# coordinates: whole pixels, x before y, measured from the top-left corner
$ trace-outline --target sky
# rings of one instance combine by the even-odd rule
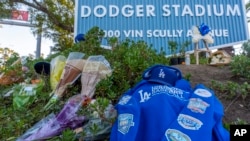
[[[30,54],[36,56],[37,38],[37,37],[33,35],[31,30],[30,27],[21,26],[2,24],[0,24],[0,46],[1,48],[5,48],[6,47],[11,49],[18,53],[21,56],[27,56]],[[44,55],[45,58],[50,52],[50,46],[53,46],[54,43],[50,40],[48,39],[42,38],[41,43],[41,54],[45,54]]]
[[[0,48],[4,48],[6,47],[13,50],[19,54],[21,56],[27,56],[30,54],[36,56],[37,41],[37,37],[33,35],[33,34],[30,27],[24,26],[11,25],[5,24],[1,24],[0,22]],[[49,56],[50,51],[50,47],[53,46],[54,43],[50,40],[45,38],[42,38],[41,43],[41,48],[40,52],[45,56],[43,57],[47,57],[48,54]],[[29,22],[27,22],[26,22],[25,18],[22,20],[19,19],[19,15],[18,17],[15,17],[15,15],[11,15],[20,20],[13,20],[7,19],[7,22],[8,21],[13,22],[17,22],[29,24]],[[18,10],[23,11],[28,11],[27,8],[27,6],[19,4],[21,5],[18,6]],[[27,19],[29,21],[30,17],[28,14]],[[6,19],[4,19],[5,21],[6,21]]]

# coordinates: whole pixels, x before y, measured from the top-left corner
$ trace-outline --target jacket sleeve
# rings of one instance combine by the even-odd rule
[[[218,121],[215,125],[213,129],[213,141],[230,141],[230,138],[229,131],[223,127],[223,125],[222,121]]]
[[[136,141],[136,138],[138,131],[139,124],[140,112],[139,106],[136,100],[130,95],[124,95],[120,100],[116,106],[117,114],[117,118],[114,124],[113,123],[110,139],[110,141]]]
[[[222,120],[222,118],[224,115],[223,106],[220,101],[216,98],[215,99],[215,109],[214,116],[215,124],[213,130],[213,141],[229,141],[230,139],[230,135],[228,130],[224,128]]]

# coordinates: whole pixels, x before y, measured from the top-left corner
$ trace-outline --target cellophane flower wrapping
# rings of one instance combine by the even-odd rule
[[[51,60],[50,65],[51,65],[50,72],[50,81],[51,89],[54,90],[56,89],[56,87],[60,80],[61,76],[62,73],[66,63],[66,57],[62,55],[60,55],[56,57]]]
[[[35,101],[37,97],[36,98],[36,94],[37,90],[41,89],[44,85],[43,82],[39,82],[38,84],[20,84],[16,86],[18,87],[15,87],[15,89],[13,93],[13,108],[16,109],[22,109],[26,108]]]
[[[103,117],[96,112],[94,112],[92,113],[92,117],[82,128],[83,131],[85,135],[84,137],[84,141],[99,140],[104,140],[108,138],[111,132],[112,124],[114,122],[110,122],[112,121],[116,118],[117,114],[117,113],[113,105],[111,104],[109,104],[105,109],[103,115]],[[94,132],[91,130],[96,126],[98,127],[96,131]]]
[[[109,63],[105,58],[105,57],[101,55],[96,55],[98,56],[89,56],[87,60],[85,61],[81,76],[81,81],[82,85],[81,94],[85,96],[87,96],[91,98],[93,97],[95,90],[95,88],[99,81],[105,78],[110,75],[111,75],[112,71],[112,70]]]
[[[76,52],[71,52],[68,57],[66,61],[66,64],[61,75],[60,80],[57,85],[54,92],[53,90],[53,92],[52,96],[48,103],[45,105],[44,110],[48,110],[49,109],[56,104],[58,100],[62,97],[66,89],[69,85],[71,85],[80,77],[84,63],[82,58],[83,58],[85,54],[84,53]]]
[[[16,140],[19,141],[26,141],[39,140],[43,140],[51,138],[61,134],[65,129],[74,129],[83,126],[84,121],[86,120],[85,116],[81,116],[77,115],[77,111],[78,111],[82,104],[83,98],[81,95],[76,95],[72,97],[71,97],[64,106],[62,110],[56,116],[53,112],[45,118],[40,121],[36,124],[20,137]]]
[[[81,74],[83,66],[83,58],[85,54],[78,52],[71,52],[68,57],[66,63],[66,64],[63,71],[59,82],[56,88],[54,95],[57,95],[57,97],[61,98],[63,95],[68,85],[70,85],[74,83],[75,81]]]

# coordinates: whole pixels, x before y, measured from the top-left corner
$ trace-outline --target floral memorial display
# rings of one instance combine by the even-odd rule
[[[210,63],[208,64],[217,66],[220,65],[226,65],[230,63],[232,59],[230,58],[232,58],[226,51],[220,50],[222,51],[217,51],[212,53],[210,59]]]
[[[61,75],[65,66],[66,62],[66,57],[65,57],[61,55],[60,55],[56,57],[51,60],[50,65],[50,84],[52,89],[55,90],[58,83],[59,83]]]
[[[83,66],[83,58],[85,54],[84,53],[76,52],[71,52],[68,57],[66,61],[66,64],[62,73],[60,77],[60,80],[57,85],[52,97],[48,103],[45,107],[45,109],[47,109],[54,105],[57,101],[58,100],[62,97],[66,89],[69,85],[71,85],[80,77]]]
[[[203,51],[207,52],[207,53],[211,54],[211,52],[208,46],[208,44],[213,44],[214,42],[214,40],[211,34],[211,29],[206,24],[202,23],[201,25],[197,26],[193,26],[192,29],[192,42],[194,43],[195,47],[194,54],[195,52],[196,60],[196,64],[199,64],[199,53]],[[206,49],[207,50],[201,50],[199,47],[200,44],[199,43],[200,39],[204,45]]]
[[[10,85],[16,83],[23,82],[24,80],[23,76],[17,75],[16,75],[18,71],[22,71],[22,67],[20,66],[22,66],[21,62],[21,58],[20,58],[14,62],[11,66],[16,66],[20,69],[18,70],[9,70],[8,72],[4,72],[0,73],[0,86]]]
[[[77,52],[71,52],[67,60],[62,56],[58,56],[51,60],[51,65],[50,82],[53,82],[50,84],[57,84],[54,91],[52,93],[54,94],[46,106],[46,110],[48,110],[59,100],[63,97],[63,94],[67,87],[67,85],[72,85],[81,75],[81,91],[80,93],[69,98],[62,109],[58,114],[52,113],[46,117],[42,119],[31,128],[16,140],[19,141],[44,140],[61,134],[64,130],[68,129],[75,130],[78,134],[86,130],[87,134],[87,138],[105,138],[111,131],[111,125],[108,121],[116,117],[116,111],[111,103],[107,105],[105,112],[105,116],[103,118],[96,110],[94,113],[87,115],[79,115],[78,112],[81,108],[87,108],[88,104],[90,107],[96,103],[94,98],[93,98],[96,86],[100,80],[104,79],[112,74],[112,70],[110,65],[103,55],[90,56],[86,59],[82,59],[85,54]],[[99,135],[95,135],[91,132],[91,128],[97,124],[103,129],[97,134]],[[21,102],[29,101],[25,100],[14,105],[20,106],[25,105]],[[31,91],[31,95],[35,95],[34,92],[36,91]],[[28,92],[25,86],[25,90]],[[21,90],[20,93],[24,93]]]
[[[73,129],[82,126],[83,121],[88,120],[83,116],[78,116],[76,113],[80,107],[82,103],[82,98],[77,95],[69,99],[59,114],[56,115],[53,113],[49,115],[37,123],[25,133],[20,137],[16,140],[19,141],[23,141],[40,140],[44,140],[55,136],[58,135],[64,130],[68,128]]]
[[[75,140],[84,141],[92,141],[107,140],[114,141],[141,140],[145,141],[160,140],[200,140],[200,133],[206,133],[204,140],[208,141],[212,140],[225,141],[229,140],[229,134],[222,124],[222,119],[224,115],[223,106],[217,98],[213,91],[200,83],[192,87],[190,82],[184,78],[180,70],[170,65],[160,64],[153,65],[148,68],[141,74],[140,69],[144,68],[156,62],[158,58],[151,62],[150,59],[146,58],[150,63],[143,63],[139,61],[135,63],[131,63],[139,57],[148,53],[152,56],[149,52],[144,52],[140,55],[141,48],[135,51],[135,57],[131,57],[131,52],[125,53],[126,49],[122,48],[118,57],[111,58],[113,52],[109,52],[106,59],[104,55],[92,55],[88,52],[75,52],[59,53],[48,60],[34,62],[36,73],[18,85],[12,87],[19,87],[7,96],[12,98],[13,109],[22,110],[32,109],[38,100],[45,101],[46,104],[42,104],[39,110],[36,109],[28,115],[33,116],[38,113],[43,113],[43,116],[37,118],[30,124],[21,132],[18,137],[9,138],[9,140],[14,138],[18,141],[48,140],[57,138],[59,140],[73,140],[63,138],[71,133]],[[199,40],[204,44],[211,56],[209,65],[216,65],[220,63],[224,64],[230,62],[230,57],[222,51],[211,53],[207,45],[214,42],[210,32],[212,30],[204,23],[199,26],[195,26],[191,29],[193,30],[192,41],[196,46],[197,60],[199,64]],[[84,34],[80,34],[75,40],[79,45],[77,49],[88,44],[84,44],[85,38]],[[18,60],[14,64],[18,64],[24,74],[29,72],[30,68],[26,68],[22,60]],[[89,49],[97,54],[97,49],[91,46]],[[130,79],[122,81],[128,73]],[[44,94],[41,89],[46,89],[50,91]],[[46,63],[46,74],[42,73],[45,66]],[[33,83],[30,78],[39,80]],[[1,73],[0,79],[7,74]],[[126,64],[125,68],[121,67],[122,63]],[[116,76],[123,71],[121,77]],[[143,47],[143,44],[139,44],[138,47]],[[123,54],[126,58],[120,59]],[[110,89],[115,89],[118,91],[110,91]],[[124,84],[124,89],[119,88]],[[116,51],[115,47],[110,51]],[[19,128],[24,125],[18,124]],[[113,70],[110,64],[114,65]],[[67,59],[64,55],[68,54]],[[135,68],[138,66],[142,68]]]
[[[96,84],[102,79],[106,78],[106,76],[110,76],[112,72],[109,62],[104,58],[104,56],[99,55],[97,56],[91,56],[85,61],[81,76],[81,81],[82,85],[81,94],[88,97],[92,98],[94,94]]]

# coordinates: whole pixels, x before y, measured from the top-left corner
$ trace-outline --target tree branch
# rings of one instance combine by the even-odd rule
[[[48,16],[48,18],[54,25],[63,29],[69,32],[73,32],[74,29],[72,25],[65,25],[65,24],[60,22],[53,13],[49,12],[49,9],[48,11],[47,7],[44,6],[36,0],[33,0],[34,3],[29,2],[24,0],[12,0],[12,2],[16,3],[20,3],[33,8],[40,11],[44,13]]]

